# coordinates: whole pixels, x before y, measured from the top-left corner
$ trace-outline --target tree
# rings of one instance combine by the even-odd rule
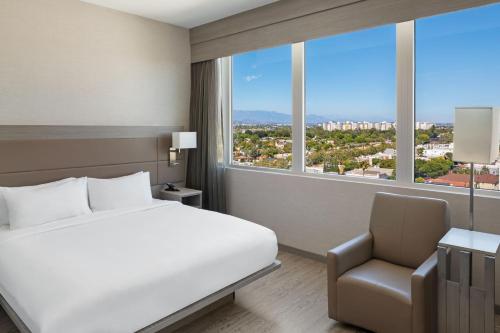
[[[397,169],[395,168],[394,168],[391,176],[388,177],[389,180],[396,180]]]
[[[394,159],[387,159],[385,160],[381,160],[379,164],[380,169],[381,168],[394,169],[396,168],[396,160]]]
[[[356,143],[361,144],[365,143],[367,142],[367,138],[366,134],[359,134],[359,136],[358,134],[354,140]]]
[[[437,138],[438,136],[437,130],[435,126],[436,125],[432,125],[430,129],[429,130],[429,136],[432,138]]]
[[[260,156],[260,154],[257,149],[253,148],[248,152],[248,155],[254,159]]]
[[[429,143],[430,141],[430,137],[429,135],[425,133],[421,133],[420,135],[419,133],[415,141],[417,145]]]
[[[291,153],[292,151],[292,144],[290,143],[286,143],[284,146],[283,151],[286,153]]]
[[[453,162],[442,157],[437,157],[439,158],[434,158],[427,161],[420,159],[415,159],[415,176],[418,177],[429,178],[427,177],[433,178],[437,178],[449,173],[453,166]]]
[[[455,168],[453,172],[457,174],[464,174],[469,175],[470,173],[470,168],[466,167],[461,167],[459,166]]]
[[[362,156],[372,156],[389,148],[395,148],[396,137],[394,129],[383,131],[373,129],[367,130],[342,130],[328,131],[319,126],[308,126],[306,128],[306,138],[307,166],[323,164],[325,172],[341,172],[339,165],[343,166],[343,170],[347,171],[358,168],[367,168],[356,161]],[[290,168],[291,157],[283,158],[276,154],[291,153],[291,143],[286,141],[291,139],[291,126],[287,125],[253,124],[247,125],[235,124],[233,132],[233,148],[235,157],[242,157],[245,161],[257,165]],[[429,138],[435,135],[443,136],[443,133],[451,133],[451,128],[440,127],[435,129],[433,134],[431,130],[417,130],[415,135],[424,134]],[[386,161],[380,166],[394,169],[396,161]],[[373,158],[372,165],[378,165],[383,162]],[[420,139],[426,139],[425,135]]]
[[[362,174],[363,176],[365,175],[365,171],[369,168],[370,165],[369,165],[368,161],[364,160],[360,162],[359,161],[359,165],[362,170]]]
[[[344,171],[350,171],[359,168],[360,166],[358,162],[354,160],[346,160],[344,164]]]
[[[324,157],[322,153],[318,152],[312,152],[309,156],[308,161],[312,164],[307,166],[317,165],[320,164],[324,162]]]
[[[486,175],[489,174],[489,169],[485,166],[483,166],[480,171],[481,176],[482,175]]]
[[[439,135],[439,139],[440,143],[448,144],[449,143],[453,142],[453,136],[452,132],[444,132]]]
[[[417,147],[417,154],[419,157],[423,157],[423,154],[425,150],[423,147],[419,147],[418,149]]]

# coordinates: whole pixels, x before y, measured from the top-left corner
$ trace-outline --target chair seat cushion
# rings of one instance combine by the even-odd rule
[[[409,268],[393,264],[373,258],[367,262],[344,273],[337,281],[337,288],[338,320],[381,333],[411,332],[411,316],[412,312],[411,299],[411,276],[414,270]],[[386,320],[382,318],[391,318]]]

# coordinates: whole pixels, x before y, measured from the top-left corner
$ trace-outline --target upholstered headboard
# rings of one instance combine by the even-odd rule
[[[183,182],[185,169],[183,163],[174,167],[168,166],[168,151],[171,144],[171,132],[182,130],[182,127],[148,126],[0,126],[0,186],[19,186],[39,184],[63,178],[87,176],[101,178],[108,178],[126,175],[142,170],[151,172],[151,185],[162,184],[166,182]]]

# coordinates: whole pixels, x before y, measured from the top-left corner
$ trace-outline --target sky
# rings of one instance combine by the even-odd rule
[[[415,112],[417,121],[428,121],[438,123],[452,123],[455,106],[500,106],[500,4],[486,6],[417,20],[415,30]],[[305,45],[305,65],[306,113],[324,116],[333,120],[374,121],[394,121],[396,117],[396,28],[394,24],[360,31],[307,41]],[[263,110],[291,114],[291,45],[277,47],[240,54],[233,57],[233,109],[238,110]]]

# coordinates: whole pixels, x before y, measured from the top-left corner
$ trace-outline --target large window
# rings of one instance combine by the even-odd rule
[[[232,56],[232,135],[232,165],[286,169],[299,173],[349,176],[367,181],[394,180],[406,185],[411,182],[452,187],[469,187],[469,173],[474,172],[476,189],[499,190],[500,160],[490,165],[476,165],[471,172],[469,165],[455,162],[453,158],[454,112],[457,107],[500,107],[500,4],[494,4],[411,21],[388,25]]]
[[[415,78],[416,85],[415,98],[415,116],[416,120],[415,145],[415,182],[460,187],[469,187],[470,166],[453,162],[453,129],[454,111],[456,107],[480,106],[493,107],[500,107],[500,5],[493,5],[417,20],[415,24],[415,61],[416,65]],[[477,188],[493,190],[499,190],[499,162],[492,165],[476,165],[474,169]]]
[[[232,61],[232,110],[233,132],[233,165],[239,165],[286,169],[291,168],[292,158],[292,146],[291,125],[292,121],[291,92],[291,46],[287,45],[268,49],[255,51],[233,56]]]
[[[367,30],[334,36],[305,42],[305,63],[306,117],[305,172],[338,174],[361,177],[395,179],[396,155],[396,90],[395,86],[396,76],[396,25],[390,25]]]

